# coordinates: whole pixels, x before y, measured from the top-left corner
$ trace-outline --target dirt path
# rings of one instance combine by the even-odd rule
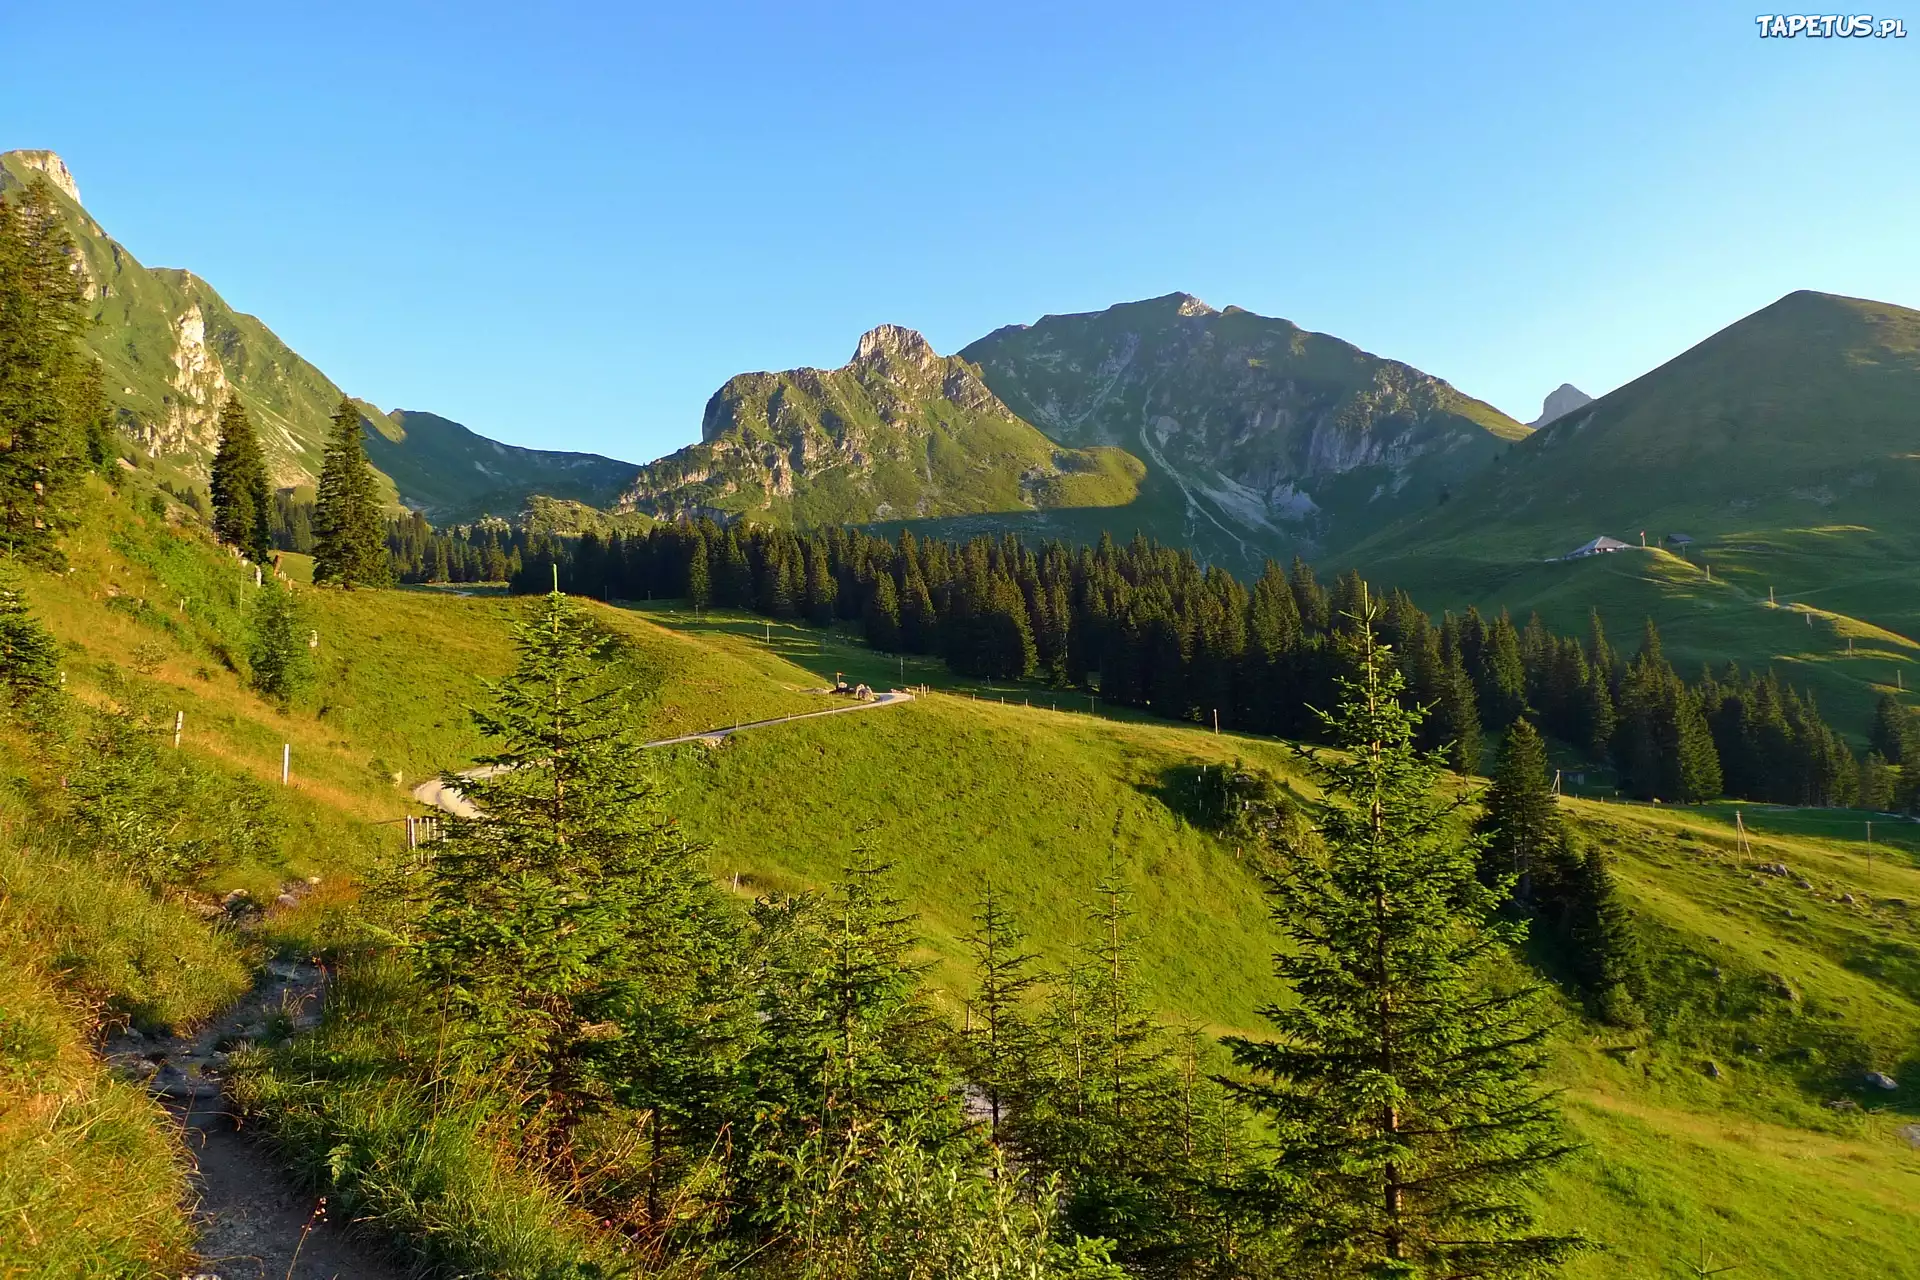
[[[718,744],[734,734],[752,729],[812,718],[871,710],[912,701],[915,695],[903,689],[876,694],[870,701],[849,703],[817,711],[793,714],[707,730],[643,743],[640,747],[647,749],[699,742]],[[420,803],[460,817],[474,817],[478,810],[456,789],[437,778],[421,783],[412,790],[413,798]],[[461,771],[456,777],[481,778],[493,776],[498,770],[495,766]]]
[[[181,1126],[183,1140],[193,1161],[200,1269],[191,1280],[399,1280],[407,1273],[383,1261],[316,1208],[317,1198],[297,1189],[271,1154],[248,1134],[222,1098],[221,1077],[229,1047],[260,1037],[277,1021],[280,1030],[302,1030],[317,1023],[326,974],[316,965],[270,961],[252,990],[192,1036],[149,1037],[133,1032],[112,1038],[102,1047],[105,1058],[119,1073],[144,1082]]]

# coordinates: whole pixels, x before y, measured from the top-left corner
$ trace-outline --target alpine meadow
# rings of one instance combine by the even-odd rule
[[[1288,320],[1175,292],[985,329],[821,321],[838,305],[810,293],[805,344],[846,364],[734,373],[779,325],[681,326],[723,363],[705,407],[652,462],[496,441],[434,411],[385,409],[328,375],[190,271],[145,267],[94,218],[60,154],[0,154],[0,1277],[832,1280],[1640,1280],[1717,1275],[1844,1280],[1920,1277],[1920,311],[1836,293],[1791,290],[1594,398],[1563,383],[1530,425],[1435,374]],[[500,386],[543,361],[548,418],[518,435],[568,445],[627,430],[575,393],[599,381],[639,399],[674,356],[634,335],[671,301],[661,261],[696,249],[561,215],[601,180],[559,143],[511,152],[514,185],[460,207],[515,253],[486,267],[501,330],[525,337]],[[460,344],[383,315],[455,250],[413,238],[417,276],[350,275],[284,330],[344,369],[395,343],[422,369]],[[681,128],[730,166],[700,194],[716,227],[815,226],[790,152],[731,150],[732,102]],[[929,188],[830,210],[862,228],[856,248],[812,230],[834,271],[941,217],[968,168],[1026,164],[963,136]],[[382,236],[414,197],[372,166],[295,235]],[[1025,298],[1085,253],[1030,184],[994,196],[1021,217]],[[720,295],[737,313],[804,288],[752,233]],[[538,345],[613,296],[631,364]],[[537,115],[451,123],[433,185]],[[938,287],[969,298],[1006,277],[986,245]],[[1379,266],[1300,242],[1283,252],[1375,283]],[[194,208],[263,177],[200,171]],[[254,126],[301,133],[276,91]],[[833,88],[792,79],[768,116]],[[1588,282],[1550,299],[1570,315],[1601,297]],[[1454,325],[1494,327],[1477,294]],[[1069,299],[1124,278],[1086,270]],[[937,287],[902,270],[888,298]],[[1413,354],[1476,350],[1446,333]]]

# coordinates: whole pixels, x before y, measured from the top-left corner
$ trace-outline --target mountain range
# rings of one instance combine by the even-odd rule
[[[1428,606],[1538,609],[1557,627],[1577,626],[1589,605],[1605,600],[1611,617],[1696,618],[1680,656],[1803,661],[1809,681],[1860,699],[1886,682],[1892,655],[1920,656],[1920,598],[1912,589],[1920,536],[1920,313],[1884,303],[1804,291],[1786,296],[1596,401],[1563,383],[1531,428],[1431,374],[1286,321],[1177,294],[1003,327],[946,356],[911,329],[884,323],[860,337],[846,366],[733,376],[708,401],[698,442],[643,467],[594,454],[533,450],[496,442],[434,413],[362,406],[368,451],[393,500],[447,524],[486,514],[525,516],[546,529],[577,531],[701,513],[797,527],[852,523],[952,536],[1009,531],[1079,540],[1143,532],[1240,570],[1294,554],[1410,586]],[[85,211],[74,176],[52,151],[0,155],[0,189],[38,177],[55,186],[97,322],[90,335],[119,424],[154,466],[203,484],[219,405],[237,394],[258,422],[276,484],[297,489],[314,481],[326,422],[343,395],[336,383],[191,272],[144,267]],[[1742,616],[1739,642],[1717,622],[1755,600],[1794,604],[1793,625],[1818,617],[1830,644],[1814,645],[1803,631],[1748,643],[1775,623]],[[1602,534],[1637,545],[1645,534],[1650,552],[1571,566],[1556,557]]]

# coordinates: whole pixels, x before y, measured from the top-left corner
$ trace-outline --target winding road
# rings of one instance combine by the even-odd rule
[[[694,743],[719,744],[732,735],[748,730],[813,718],[872,710],[913,701],[914,695],[910,692],[896,689],[874,695],[872,699],[813,711],[747,722],[643,743],[642,750]],[[454,787],[447,786],[443,779],[434,778],[420,784],[412,790],[413,798],[422,804],[459,817],[477,816],[478,809]],[[484,766],[455,773],[458,778],[483,778],[493,776],[502,770],[500,766]]]

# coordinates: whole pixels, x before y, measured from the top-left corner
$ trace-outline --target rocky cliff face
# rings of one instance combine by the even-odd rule
[[[167,468],[203,484],[217,437],[218,415],[229,397],[237,395],[248,409],[261,439],[273,484],[288,487],[314,483],[320,470],[324,439],[343,392],[327,376],[292,350],[257,318],[233,310],[208,283],[189,271],[145,267],[82,209],[73,175],[59,156],[43,150],[0,153],[0,194],[43,176],[58,190],[64,222],[76,246],[75,264],[96,319],[86,338],[103,367],[104,387],[121,431]],[[461,429],[410,432],[397,418],[369,410],[369,451],[394,483],[387,496],[438,515],[463,514],[483,508],[512,514],[535,492],[605,501],[630,474],[632,466],[594,455],[552,453],[505,446]]]
[[[42,174],[75,205],[81,204],[81,197],[75,179],[62,158],[54,152],[47,150],[20,150],[8,153],[23,170]]]
[[[686,514],[747,515],[770,522],[806,525],[1025,510],[1096,498],[1123,501],[1132,496],[1125,462],[1101,452],[1060,449],[1000,401],[966,360],[938,355],[920,333],[896,325],[882,325],[861,336],[849,364],[830,371],[810,368],[735,376],[710,399],[702,420],[701,442],[641,469],[618,508],[668,518]]]
[[[1432,375],[1292,324],[1230,307],[1221,312],[1184,293],[1090,313],[1058,316],[999,330],[962,351],[999,398],[1062,444],[1133,447],[1178,488],[1193,527],[1211,526],[1234,537],[1313,550],[1346,543],[1383,524],[1408,505],[1441,501],[1450,484],[1480,469],[1507,441],[1526,436],[1526,428]]]
[[[1593,402],[1593,398],[1569,383],[1563,383],[1545,398],[1541,415],[1528,425],[1535,428],[1542,427],[1571,412]]]

